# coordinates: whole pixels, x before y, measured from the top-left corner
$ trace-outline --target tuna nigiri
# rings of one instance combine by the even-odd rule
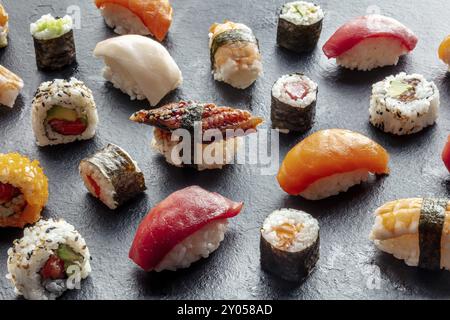
[[[356,69],[366,71],[379,67],[397,64],[400,56],[407,54],[414,49],[418,41],[418,39],[411,30],[393,18],[386,17],[381,15],[374,14],[372,15],[362,16],[348,22],[339,28],[323,46],[323,51],[329,59],[336,58],[337,64],[350,69]]]
[[[7,36],[8,36],[9,28],[8,23],[9,17],[4,8],[2,4],[0,2],[0,48],[6,47],[8,43]]]
[[[203,257],[207,257],[218,248],[223,239],[228,223],[227,219],[238,215],[243,207],[243,203],[234,202],[216,193],[209,192],[197,186],[192,186],[173,193],[150,211],[139,226],[128,256],[138,265],[146,271],[176,270],[180,268],[187,268],[194,262]]]
[[[160,42],[164,40],[172,23],[173,10],[168,0],[95,0],[95,4],[101,11],[107,25],[114,29],[117,34],[131,34],[146,35],[151,34]]]
[[[346,191],[352,186],[368,180],[369,173],[384,174],[389,174],[388,164],[389,156],[386,150],[378,144],[361,134],[343,129],[329,129],[316,132],[302,141],[289,151],[280,168],[277,178],[282,189],[292,195],[299,195],[310,200],[319,200]]]
[[[441,157],[446,167],[449,171],[450,173],[450,134],[447,139],[447,141],[442,153]]]
[[[450,35],[444,39],[440,45],[438,52],[439,58],[445,63],[449,66],[449,71],[450,69]]]
[[[18,76],[9,70],[4,67],[0,65],[0,105],[4,105],[11,108],[13,107],[18,96],[24,85],[23,80]]]

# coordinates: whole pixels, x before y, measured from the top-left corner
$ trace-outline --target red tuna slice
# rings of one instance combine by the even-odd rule
[[[328,58],[336,58],[352,48],[363,40],[370,38],[384,37],[397,39],[401,41],[408,51],[412,51],[415,47],[418,41],[418,39],[411,30],[396,20],[385,16],[375,14],[359,17],[348,22],[339,28],[323,46],[323,51]]]
[[[445,165],[449,172],[450,170],[450,134],[447,139],[447,141],[442,153],[441,158],[442,156],[442,161],[443,161]]]
[[[234,202],[216,193],[209,192],[197,186],[192,186],[187,188],[174,192],[152,209],[139,225],[132,245],[129,254],[130,259],[145,270],[150,271],[157,266],[170,251],[179,243],[202,228],[209,223],[216,220],[230,218],[238,215],[242,208],[243,203]]]

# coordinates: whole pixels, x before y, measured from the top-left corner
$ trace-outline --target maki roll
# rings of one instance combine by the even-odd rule
[[[439,57],[448,67],[450,72],[450,35],[443,40],[439,47],[438,52]]]
[[[317,220],[305,212],[292,209],[282,209],[273,212],[265,220],[261,232],[260,242],[261,260],[261,267],[268,272],[288,281],[302,281],[311,272],[319,258],[319,225]]]
[[[253,116],[250,112],[223,106],[217,106],[212,103],[200,103],[193,101],[181,101],[177,103],[172,103],[156,109],[138,111],[131,116],[130,120],[155,127],[151,146],[165,157],[166,161],[173,165],[181,167],[192,166],[199,170],[212,169],[219,169],[232,162],[244,135],[256,132],[257,127],[263,122],[262,118]],[[180,135],[180,130],[183,130],[184,135]],[[183,149],[179,147],[188,147],[189,150]],[[185,137],[190,141],[184,141]]]
[[[8,251],[7,267],[8,271],[7,277],[11,282],[17,295],[23,295],[25,299],[34,300],[52,300],[58,298],[67,290],[80,289],[81,280],[87,278],[91,271],[89,250],[84,239],[72,225],[61,219],[57,220],[51,219],[47,220],[41,220],[31,227],[25,229],[23,237],[14,241],[12,246]]]
[[[103,58],[106,66],[103,70],[103,77],[123,92],[129,95],[132,100],[138,99],[139,100],[147,99],[151,106],[156,106],[163,97],[180,86],[183,80],[181,71],[165,47],[159,43],[147,37],[136,35],[126,35],[105,40],[97,44],[94,50],[94,56]]]
[[[168,0],[95,0],[95,4],[101,11],[106,23],[109,27],[114,28],[114,31],[119,34],[130,34],[147,35],[151,34],[160,42],[164,40],[172,23],[173,10]]]
[[[418,39],[412,31],[395,19],[376,14],[356,18],[348,22],[339,28],[330,38],[323,47],[323,51],[329,59],[335,58],[338,65],[350,69],[355,69],[363,71],[368,71],[380,67],[392,65],[397,65],[400,57],[409,53],[417,46]]]
[[[48,180],[37,160],[31,161],[27,158],[17,153],[10,153],[8,154],[0,154],[0,227],[15,227],[22,228],[27,224],[32,224],[40,219],[41,212],[48,200]]]
[[[84,140],[91,139],[95,134],[98,118],[96,106],[91,90],[81,81],[71,77],[70,81],[59,79],[42,83],[39,87],[32,102],[32,124],[37,143],[40,146],[63,144],[73,142],[77,140]]]
[[[81,161],[79,168],[80,174],[86,187],[93,196],[101,200],[107,206],[111,209],[115,209],[122,204],[145,190],[146,190],[144,176],[137,164],[126,151],[117,146],[109,143],[105,148],[97,152],[93,155]]]
[[[11,108],[13,107],[18,96],[20,92],[24,87],[24,83],[22,79],[18,76],[6,68],[0,65],[0,104]]]
[[[308,200],[320,200],[346,191],[352,186],[368,180],[370,174],[376,174],[380,175],[389,173],[388,163],[389,155],[384,148],[364,135],[346,129],[328,129],[316,132],[303,140],[290,150],[283,161],[278,173],[277,178],[281,188],[290,195],[299,195]]]
[[[440,102],[439,91],[433,82],[428,82],[421,74],[411,74],[401,73],[395,76],[390,76],[383,80],[373,85],[369,111],[370,115],[370,123],[381,130],[397,135],[403,135],[412,134],[420,131],[426,127],[434,124],[438,116]]]
[[[281,47],[300,53],[312,51],[315,48],[320,37],[324,15],[323,11],[319,6],[309,2],[301,1],[295,1],[284,4],[281,9],[278,22],[277,37],[277,44]]]
[[[236,23],[229,21],[220,24],[216,23],[211,26],[209,36],[209,43],[212,71],[215,80],[225,82],[236,88],[245,89],[255,82],[263,70],[261,54],[260,54],[258,41],[249,27],[241,23]]]
[[[55,18],[50,14],[43,16],[38,20],[30,25],[30,31],[33,37],[37,64],[38,68],[44,70],[58,70],[75,62],[76,58],[76,53],[73,30],[73,22],[71,17],[67,15],[62,18]]]
[[[375,211],[375,221],[370,236],[377,248],[392,255],[398,259],[404,260],[408,266],[414,266],[431,270],[438,270],[443,269],[450,270],[450,208],[448,199],[422,198],[411,198],[392,201],[385,204]]]
[[[295,73],[294,74],[284,75],[277,80],[273,86],[271,94],[272,95],[271,112],[272,127],[278,129],[282,132],[288,133],[290,130],[295,131],[304,132],[310,129],[313,124],[316,111],[316,106],[318,90],[317,84],[303,74]]]
[[[9,23],[9,17],[2,4],[0,2],[0,48],[4,48],[8,45],[8,41]]]
[[[197,186],[192,186],[173,193],[151,210],[139,225],[128,256],[145,271],[158,271],[169,270],[174,271],[181,268],[186,268],[202,258],[206,258],[218,248],[224,237],[228,224],[228,219],[237,216],[243,207],[243,203],[234,202],[216,193],[209,192]]]

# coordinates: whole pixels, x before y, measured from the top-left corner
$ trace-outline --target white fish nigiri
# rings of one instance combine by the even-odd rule
[[[147,98],[152,106],[157,105],[163,97],[176,88],[182,83],[182,74],[179,68],[167,50],[159,43],[149,38],[138,35],[125,35],[106,40],[98,43],[94,51],[94,56],[103,58],[106,65],[103,71],[103,75],[105,79],[113,83],[113,85],[129,95],[133,101],[135,99],[141,100]]]
[[[23,80],[18,76],[6,68],[0,65],[0,105],[4,105],[10,108],[13,107],[18,95],[20,91],[24,85]]]

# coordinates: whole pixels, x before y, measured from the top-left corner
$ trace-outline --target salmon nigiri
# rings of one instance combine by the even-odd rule
[[[287,155],[280,168],[277,178],[282,189],[292,195],[299,195],[310,200],[319,200],[348,190],[352,186],[368,180],[369,173],[380,174],[389,174],[388,164],[389,156],[386,150],[378,144],[362,134],[343,129],[329,129],[316,132],[297,144]]]
[[[96,6],[101,10],[107,24],[118,34],[131,34],[146,35],[151,34],[160,42],[164,40],[172,23],[173,10],[168,0],[95,0]]]
[[[450,35],[444,39],[440,45],[438,52],[439,58],[445,63],[449,66],[449,71],[450,69]]]
[[[336,58],[337,64],[349,69],[368,70],[389,65],[397,65],[399,57],[408,53],[414,49],[418,41],[418,39],[411,30],[396,20],[382,15],[373,14],[359,17],[348,22],[339,28],[323,46],[323,51],[329,59]]]

